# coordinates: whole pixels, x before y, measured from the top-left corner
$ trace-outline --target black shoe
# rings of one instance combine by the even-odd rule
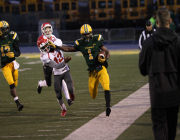
[[[19,104],[17,105],[18,111],[21,111],[22,110],[24,106],[21,104]]]
[[[38,81],[37,91],[40,95],[42,88],[42,86],[41,88]],[[40,81],[40,80],[39,79],[39,81]]]
[[[110,108],[106,108],[106,116],[110,117],[109,116],[111,112],[111,109]]]
[[[69,106],[71,106],[73,103],[74,102],[70,99],[67,100],[69,101],[67,101]]]

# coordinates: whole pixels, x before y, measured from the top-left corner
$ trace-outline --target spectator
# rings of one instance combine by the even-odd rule
[[[149,37],[146,41],[143,42],[142,49],[139,55],[139,68],[142,75],[144,76],[149,75],[149,88],[150,92],[151,110],[151,117],[153,124],[153,131],[155,140],[174,140],[176,135],[177,123],[178,115],[180,100],[180,46],[180,38],[169,28],[170,24],[170,13],[168,9],[164,8],[158,10],[156,15],[157,19],[157,28],[156,32],[154,32],[153,36]]]

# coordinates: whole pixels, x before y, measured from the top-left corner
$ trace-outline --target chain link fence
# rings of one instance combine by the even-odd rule
[[[136,30],[133,28],[118,28],[116,29],[95,29],[93,30],[93,34],[101,34],[103,37],[105,42],[110,43],[121,41],[135,41],[139,36],[139,34],[136,34]],[[77,39],[81,38],[80,31],[78,30],[62,30],[57,32],[56,32],[55,36],[59,38],[64,42],[62,43],[74,43]],[[22,45],[28,45],[30,46],[36,44],[38,37],[42,34],[38,32],[17,32],[17,33],[19,37],[19,44]],[[137,35],[138,37],[136,37]]]

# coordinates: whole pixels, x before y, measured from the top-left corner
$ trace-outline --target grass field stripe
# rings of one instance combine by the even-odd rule
[[[149,89],[149,84],[147,84],[141,88],[118,103],[111,108],[111,112],[110,117],[105,117],[105,112],[101,113],[101,114],[82,126],[78,129],[77,129],[65,138],[62,140],[71,140],[74,138],[84,140],[84,139],[89,140],[97,139],[102,140],[104,139],[109,140],[115,140],[120,135],[137,119],[146,111],[150,108]]]
[[[52,137],[56,136],[60,136],[60,134],[53,134],[49,135],[29,135],[21,136],[23,135],[13,136],[0,136],[2,138],[22,138],[20,137],[24,138],[22,137],[28,137],[26,138],[31,137],[47,137],[51,136]]]

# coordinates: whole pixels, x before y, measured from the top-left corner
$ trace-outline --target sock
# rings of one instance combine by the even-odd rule
[[[65,105],[63,101],[63,99],[59,100],[57,99],[58,102],[62,110],[67,110]]]
[[[14,98],[15,103],[18,105],[20,104],[20,103],[17,96]]]
[[[62,89],[64,93],[66,100],[68,101],[69,98],[70,100],[69,92],[67,88],[67,85],[63,79],[62,82]]]
[[[108,90],[104,91],[105,93],[106,106],[106,107],[110,107],[110,101],[111,99],[110,92],[110,91]]]
[[[40,87],[42,87],[46,86],[47,88],[46,80],[42,80],[44,81],[40,80],[39,83]]]

